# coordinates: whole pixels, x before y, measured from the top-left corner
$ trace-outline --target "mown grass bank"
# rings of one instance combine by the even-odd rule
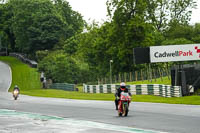
[[[11,67],[12,73],[12,83],[10,88],[9,91],[12,91],[12,88],[14,88],[14,85],[18,85],[20,87],[21,91],[26,91],[35,89],[39,89],[41,86],[39,76],[39,72],[38,74],[37,69],[29,67],[28,65],[23,63],[19,60],[13,57],[5,56],[0,56],[0,61],[2,61],[6,63]]]
[[[37,69],[31,68],[27,65],[22,63],[22,62],[17,59],[13,57],[1,57],[0,55],[0,61],[1,61],[5,62],[11,66],[12,72],[13,80],[11,88],[13,88],[16,83],[21,89],[21,93],[26,95],[42,97],[47,97],[62,98],[71,99],[92,100],[102,100],[113,101],[114,99],[114,94],[90,94],[84,93],[80,90],[82,90],[82,86],[79,86],[79,92],[71,92],[59,90],[47,89],[41,89],[41,85],[39,79],[39,74],[37,71]],[[166,98],[157,96],[143,95],[134,95],[132,100],[138,102],[149,102],[160,103],[181,104],[185,104],[200,105],[200,96],[189,96],[178,98]],[[153,80],[152,82],[146,81],[141,81],[126,83],[129,84],[170,84],[170,80],[166,77],[162,79],[164,80],[162,82],[161,79],[157,79],[157,81]]]
[[[70,92],[59,90],[54,90],[50,89],[46,90],[43,90],[39,89],[41,90],[23,91],[23,94],[33,96],[46,97],[63,98],[72,99],[89,100],[101,100],[112,101],[115,99],[114,94],[91,94],[79,92]],[[178,104],[185,104],[196,105],[200,105],[200,96],[187,96],[178,98],[172,97],[174,98],[168,98],[156,96],[146,95],[134,95],[133,94],[132,101],[139,102],[144,102],[161,103]]]
[[[164,77],[161,79],[162,78],[152,79],[152,81],[145,80],[143,81],[137,81],[129,82],[126,84],[158,84],[171,85],[171,78],[169,79],[168,77]]]

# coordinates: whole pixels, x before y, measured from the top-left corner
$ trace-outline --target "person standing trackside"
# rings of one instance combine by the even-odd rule
[[[40,81],[43,82],[44,80],[44,72],[41,72]]]
[[[40,80],[42,84],[42,88],[47,88],[47,83],[45,75],[44,77],[44,72],[41,72]]]
[[[44,77],[43,84],[43,88],[46,88],[46,77]]]

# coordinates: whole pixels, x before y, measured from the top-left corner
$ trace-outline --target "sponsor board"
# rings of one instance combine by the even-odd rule
[[[200,60],[200,44],[188,44],[186,45],[177,45],[159,46],[154,46],[150,47],[150,59],[151,63],[160,62],[164,62],[181,61],[189,61]]]

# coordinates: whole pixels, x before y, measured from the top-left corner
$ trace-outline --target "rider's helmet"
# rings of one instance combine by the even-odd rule
[[[18,88],[17,84],[16,86],[15,84],[14,88]]]
[[[121,88],[125,88],[126,86],[127,85],[123,82],[121,82],[120,85]]]

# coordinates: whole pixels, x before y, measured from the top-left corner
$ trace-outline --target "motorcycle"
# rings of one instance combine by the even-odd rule
[[[19,90],[15,89],[13,92],[14,101],[15,99],[16,101],[19,95]]]
[[[130,98],[129,93],[125,92],[122,92],[120,98],[118,106],[118,115],[121,116],[127,116],[129,111],[129,105],[131,101],[131,96]]]

